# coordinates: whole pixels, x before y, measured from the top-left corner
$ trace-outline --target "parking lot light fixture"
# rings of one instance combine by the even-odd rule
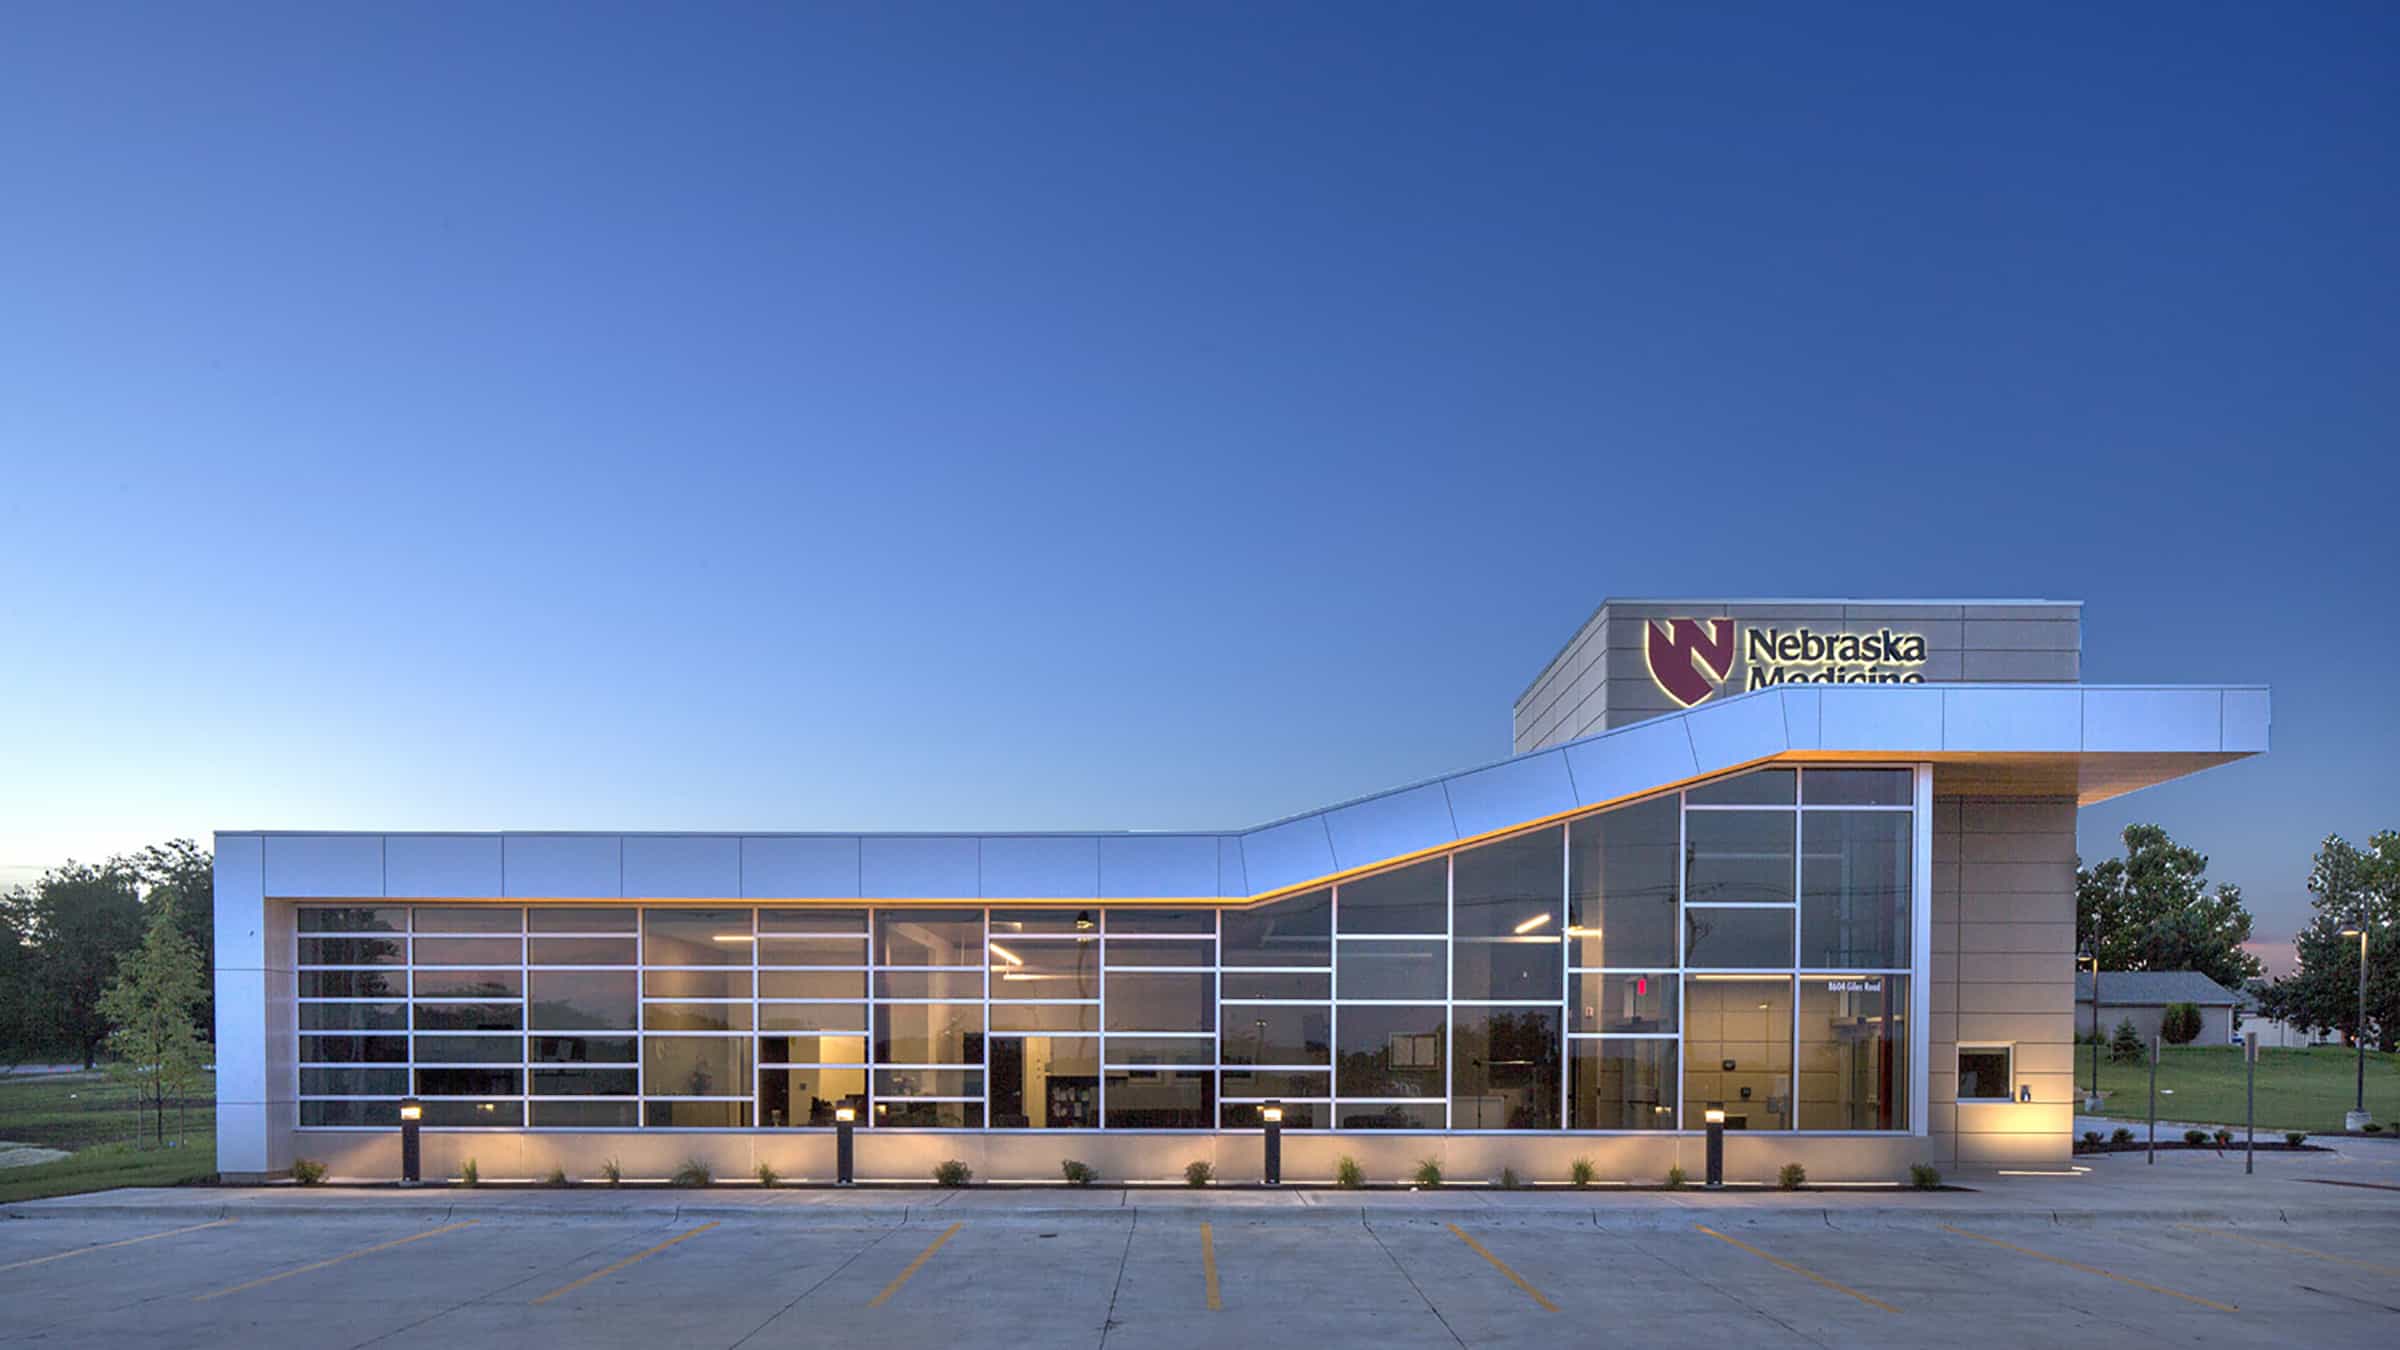
[[[1704,1114],[1707,1135],[1706,1156],[1706,1188],[1721,1189],[1723,1185],[1723,1147],[1726,1113],[1722,1101],[1707,1102]]]
[[[1262,1107],[1260,1113],[1264,1128],[1264,1182],[1268,1185],[1279,1185],[1281,1178],[1281,1132],[1284,1112],[1280,1102],[1270,1102]]]
[[[2356,1054],[2356,1095],[2354,1106],[2345,1122],[2345,1130],[2360,1131],[2371,1121],[2364,1104],[2365,1037],[2367,1006],[2367,933],[2362,920],[2361,927],[2340,930],[2340,937],[2357,937],[2359,944],[2359,972],[2357,986],[2357,1019],[2353,1037]]]
[[[399,1103],[398,1114],[401,1125],[402,1169],[401,1185],[414,1187],[421,1181],[421,1155],[420,1128],[423,1112],[421,1100],[411,1095]]]

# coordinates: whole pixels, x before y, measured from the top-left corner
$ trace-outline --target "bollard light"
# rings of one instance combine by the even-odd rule
[[[1704,1115],[1707,1131],[1706,1158],[1706,1188],[1721,1189],[1723,1184],[1723,1140],[1726,1116],[1722,1102],[1712,1102],[1707,1105]]]
[[[412,1186],[419,1184],[421,1177],[420,1125],[423,1113],[422,1102],[414,1096],[401,1100],[398,1110],[401,1127],[402,1157],[402,1186]]]
[[[834,1110],[837,1132],[836,1146],[837,1185],[852,1185],[854,1177],[854,1134],[856,1111],[851,1105],[839,1105]]]
[[[1270,1103],[1261,1108],[1261,1114],[1264,1125],[1264,1182],[1269,1185],[1279,1185],[1281,1168],[1281,1143],[1280,1138],[1284,1113],[1280,1103]]]

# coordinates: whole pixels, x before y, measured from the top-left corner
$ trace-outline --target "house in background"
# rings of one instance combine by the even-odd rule
[[[2201,1011],[2201,1029],[2193,1044],[2221,1045],[2234,1041],[2238,1009],[2248,1005],[2244,998],[2201,973],[2192,971],[2146,972],[2103,971],[2100,978],[2101,1002],[2098,1025],[2102,1036],[2113,1036],[2119,1023],[2130,1020],[2145,1044],[2159,1034],[2165,1008],[2174,1003],[2192,1003]],[[2079,971],[2076,976],[2076,1029],[2079,1037],[2093,1028],[2093,993],[2091,972]]]

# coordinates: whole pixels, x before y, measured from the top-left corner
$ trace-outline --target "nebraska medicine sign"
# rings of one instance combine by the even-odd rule
[[[1884,628],[1868,633],[1824,632],[1806,628],[1743,627],[1734,618],[1676,618],[1645,621],[1644,652],[1652,678],[1680,707],[1691,707],[1718,692],[1731,677],[1738,653],[1745,666],[1744,691],[1788,683],[1922,683],[1927,653],[1925,637]]]

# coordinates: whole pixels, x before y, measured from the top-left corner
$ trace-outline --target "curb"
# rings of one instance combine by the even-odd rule
[[[583,1219],[648,1220],[664,1224],[700,1219],[891,1227],[943,1218],[994,1224],[1132,1223],[1146,1213],[1155,1219],[1209,1220],[1218,1224],[1391,1225],[1472,1220],[1480,1226],[1579,1228],[1632,1232],[1679,1230],[1704,1220],[1716,1226],[1756,1231],[1935,1227],[1945,1223],[2085,1227],[2187,1223],[2287,1225],[2295,1221],[2289,1208],[2084,1210],[1992,1207],[1721,1208],[1703,1203],[1661,1206],[1498,1209],[1481,1206],[1301,1206],[1269,1208],[1186,1205],[953,1208],[937,1205],[696,1204],[529,1210],[506,1204],[451,1202],[400,1207],[301,1201],[262,1205],[117,1202],[62,1206],[31,1202],[0,1206],[0,1221],[69,1220],[83,1218],[273,1221],[279,1219],[416,1220],[431,1224],[480,1219],[531,1223]],[[2298,1215],[2301,1222],[2400,1222],[2400,1205],[2313,1206]]]

